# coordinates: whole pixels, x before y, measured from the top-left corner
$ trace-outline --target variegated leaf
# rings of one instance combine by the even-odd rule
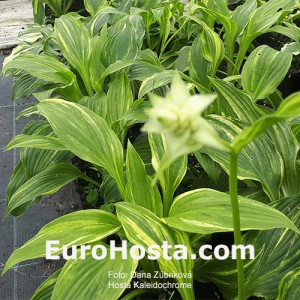
[[[57,138],[49,136],[37,135],[30,135],[20,134],[13,138],[6,147],[5,150],[10,150],[16,148],[35,148],[53,150],[67,150],[66,148]]]
[[[165,224],[154,214],[148,210],[140,206],[130,203],[117,203],[116,205],[118,218],[122,224],[123,228],[128,239],[135,244],[142,245],[147,250],[150,245],[162,245],[166,241],[173,247],[168,251],[168,255],[172,257],[175,251],[174,249],[175,245],[183,245],[187,248],[188,255],[187,259],[179,259],[181,260],[174,259],[168,260],[163,257],[163,252],[162,248],[156,249],[160,254],[158,261],[161,270],[168,273],[173,272],[186,274],[186,278],[176,278],[177,282],[182,283],[192,283],[192,278],[188,278],[188,274],[192,272],[193,268],[193,262],[191,258],[192,249],[190,247],[188,236],[184,233],[171,228],[170,228]],[[178,288],[179,292],[184,300],[191,300],[195,299],[193,289],[185,288]]]
[[[80,20],[70,15],[64,15],[59,18],[55,20],[55,25],[54,27],[57,41],[60,49],[62,53],[69,63],[77,70],[81,77],[83,81],[88,94],[92,96],[94,93],[91,82],[89,71],[89,67],[92,48],[91,47],[91,38],[87,29]]]
[[[126,176],[127,180],[125,196],[125,201],[139,205],[144,207],[148,209],[158,216],[158,217],[162,217],[163,212],[162,201],[159,191],[157,186],[152,186],[151,182],[151,178],[147,175],[144,164],[140,157],[129,141],[127,148],[126,167]]]
[[[85,259],[77,259],[68,261],[63,268],[54,288],[52,298],[59,299],[71,300],[75,298],[80,299],[101,299],[104,297],[111,300],[118,300],[131,281],[132,276],[138,265],[138,261],[132,258],[128,252],[127,259],[123,259],[123,253],[117,252],[115,255],[115,259],[110,259],[110,250],[106,244],[97,242],[97,246],[100,244],[107,247],[107,257],[102,260],[95,260],[91,253],[87,253]],[[124,274],[125,277],[122,275],[115,279],[112,274]]]
[[[276,300],[288,299],[292,300],[296,300],[300,298],[300,288],[299,290],[300,282],[300,267],[299,267],[292,270],[283,277],[280,282],[278,288],[279,291]]]
[[[195,39],[190,49],[189,62],[190,62],[189,67],[190,75],[194,80],[199,82],[202,85],[209,88],[210,84],[209,77],[214,77],[218,68],[224,57],[225,51],[223,43],[218,34],[208,27],[207,25],[203,24],[203,30],[201,34]]]
[[[264,190],[271,200],[275,200],[279,199],[280,195],[279,191],[283,176],[283,162],[272,141],[266,133],[261,134],[263,135],[257,137],[252,143],[246,143],[240,153],[238,160],[238,179],[243,180],[247,179],[259,181],[261,182]],[[236,136],[240,135],[245,131],[244,126],[241,122],[238,121],[234,122],[230,119],[214,115],[207,117],[207,118],[218,132],[221,137],[230,143]],[[229,172],[229,156],[227,153],[210,148],[203,148],[198,151],[205,153],[211,157],[214,161],[218,162],[227,173]]]
[[[76,167],[70,164],[56,164],[49,167],[43,171],[28,180],[15,191],[11,197],[7,199],[7,207],[6,211],[5,216],[8,216],[12,211],[25,204],[42,195],[52,194],[59,190],[63,186],[79,177],[85,177],[85,175]]]
[[[63,144],[76,155],[82,159],[90,162],[94,164],[105,168],[116,181],[122,194],[124,191],[123,164],[123,148],[118,138],[108,125],[105,120],[87,108],[80,105],[57,99],[43,100],[37,106],[41,114],[45,116],[51,125],[55,133]]]
[[[69,248],[73,245],[80,245],[99,241],[105,237],[116,232],[120,229],[120,223],[116,217],[111,213],[100,210],[83,210],[74,212],[61,217],[52,221],[46,225],[30,240],[12,254],[6,263],[3,272],[5,272],[14,265],[22,261],[35,258],[46,256],[46,241],[58,240],[57,250],[50,253],[54,255],[60,254],[64,245]]]
[[[54,287],[57,281],[57,279],[61,271],[61,269],[59,269],[59,270],[55,272],[42,283],[35,292],[31,299],[32,300],[47,300],[51,299]]]
[[[60,62],[56,59],[52,57],[44,55],[35,55],[31,54],[20,57],[18,57],[6,63],[2,71],[6,74],[9,70],[14,69],[19,69],[26,72],[32,76],[37,78],[46,82],[50,82],[56,84],[56,89],[58,89],[61,95],[65,96],[67,100],[73,101],[77,101],[83,96],[79,88],[77,83],[76,76],[67,66]]]
[[[177,188],[181,182],[186,173],[187,167],[187,156],[185,155],[175,160],[168,168],[167,168],[162,172],[162,176],[159,179],[162,187],[164,207],[164,216],[168,216],[169,209],[172,203],[174,194]],[[149,133],[149,143],[151,148],[152,156],[152,162],[153,168],[157,171],[159,167],[160,162],[163,158],[165,154],[165,145],[164,138],[162,135],[155,133]]]
[[[253,101],[264,99],[268,96],[275,91],[278,86],[282,81],[286,75],[290,67],[292,60],[292,54],[278,51],[273,49],[266,45],[262,45],[254,50],[250,55],[247,60],[244,66],[241,74],[242,78],[241,82],[244,89],[246,91],[250,94]]]
[[[242,237],[242,245],[253,245],[255,249],[256,255],[254,260],[247,260],[245,263],[245,295],[247,299],[252,296],[263,297],[267,299],[274,299],[278,292],[278,285],[280,281],[284,282],[288,277],[289,272],[295,272],[300,266],[300,241],[299,234],[289,229],[278,228],[264,231],[250,231]],[[202,281],[212,281],[217,285],[225,298],[231,299],[237,297],[237,275],[236,262],[230,258],[223,261],[214,259],[209,261],[197,260],[195,270],[195,279]],[[300,223],[300,196],[296,195],[291,197],[281,199],[273,204],[272,206],[286,215],[299,229]],[[284,297],[277,300],[287,300],[295,298]],[[295,290],[290,290],[292,296]],[[285,295],[285,290],[282,294]]]
[[[229,194],[224,193],[209,189],[199,189],[189,192],[183,193],[174,200],[168,216],[164,220],[169,226],[184,231],[205,234],[210,234],[216,232],[220,232],[233,231],[232,212],[230,198]],[[264,230],[272,228],[282,227],[291,229],[300,233],[293,223],[281,212],[267,205],[251,199],[239,197],[239,205],[241,225],[241,230]]]
[[[105,2],[105,0],[84,0],[84,4],[86,9],[91,15],[91,16],[95,16],[98,12]]]

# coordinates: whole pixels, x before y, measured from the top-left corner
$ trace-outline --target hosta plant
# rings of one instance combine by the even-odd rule
[[[49,7],[55,16],[58,17],[62,15],[67,13],[73,2],[73,0],[32,0],[33,10],[34,19],[36,23],[42,24],[44,20],[45,16],[45,4]]]
[[[283,99],[278,88],[299,51],[299,30],[296,25],[298,1],[244,1],[234,8],[225,1],[190,1],[188,7],[178,1],[84,1],[90,16],[85,17],[72,13],[57,18],[53,25],[34,25],[21,34],[22,42],[4,62],[3,74],[15,77],[13,96],[17,98],[33,94],[39,102],[21,113],[20,117],[38,114],[44,118],[27,123],[22,135],[15,136],[6,149],[21,148],[21,156],[7,189],[7,214],[21,215],[43,195],[52,194],[71,181],[78,179],[85,180],[102,200],[94,208],[75,212],[51,221],[33,238],[11,255],[4,271],[23,260],[46,256],[46,241],[60,240],[54,255],[64,253],[63,245],[72,250],[74,257],[48,279],[36,292],[32,299],[100,299],[104,295],[109,299],[132,299],[138,296],[192,299],[201,297],[201,291],[179,286],[198,282],[213,282],[225,299],[246,299],[251,296],[285,299],[285,295],[298,299],[299,293],[293,291],[299,277],[299,168],[298,164],[300,99],[299,93]],[[196,256],[200,247],[225,232],[233,232],[235,245],[252,244],[256,250],[254,259],[241,260],[241,251],[237,251],[237,260],[204,260]],[[152,245],[172,245],[167,254],[174,258],[137,259],[139,253],[124,260],[119,252],[114,259],[109,259],[111,241],[120,246],[122,241],[127,241],[128,251],[138,244],[146,249]],[[166,278],[131,278],[136,274],[153,274],[158,271],[190,275],[167,280],[179,283],[177,292],[171,289],[136,289],[129,282],[165,282]],[[108,253],[107,259],[95,260],[90,251],[82,260],[73,245],[97,246]],[[285,36],[279,46],[259,44],[261,35]],[[75,157],[88,163],[95,176],[71,163]],[[187,256],[179,260],[174,259],[177,244],[186,246]],[[114,278],[115,288],[109,286],[109,271],[127,274],[126,278]]]

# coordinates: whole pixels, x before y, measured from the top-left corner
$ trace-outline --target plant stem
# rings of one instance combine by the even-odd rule
[[[241,42],[239,50],[236,58],[235,65],[236,66],[235,71],[237,73],[233,73],[233,75],[239,74],[242,64],[248,49],[251,43],[252,39],[243,38]]]
[[[231,39],[229,33],[230,32],[226,32],[226,34],[227,54],[228,58],[227,63],[227,71],[229,76],[232,75],[234,75],[234,70],[233,66],[231,62],[233,61],[234,51],[234,45],[235,44],[231,43]]]
[[[146,30],[147,44],[148,48],[152,49],[151,46],[152,46],[151,43],[152,45],[151,41],[150,28],[150,23],[148,19],[148,16],[147,19],[145,26],[146,24]]]
[[[182,72],[179,72],[179,73],[183,79],[187,80],[189,82],[193,83],[195,86],[199,91],[199,92],[204,93],[211,93],[211,90],[208,89],[194,80],[193,79]]]
[[[81,178],[95,185],[100,188],[101,186],[102,185],[98,182],[94,180],[88,176],[84,174],[81,176],[80,176]]]
[[[50,4],[52,3],[47,2],[47,4],[52,11],[53,11],[56,17],[60,17],[62,14],[62,12],[61,7]]]
[[[163,194],[163,216],[166,217],[168,216],[172,203],[173,199],[173,194],[171,194],[169,189],[167,187]]]
[[[136,296],[144,294],[149,293],[149,290],[145,289],[138,289],[134,290],[122,298],[120,299],[123,300],[130,300],[136,297]]]
[[[231,201],[232,213],[234,232],[234,245],[241,245],[241,240],[240,219],[239,208],[237,188],[237,173],[238,153],[231,149],[230,160],[230,164],[229,185],[230,197]],[[245,300],[244,281],[244,264],[241,258],[241,254],[240,249],[237,249],[237,261],[238,283],[238,300]]]
[[[232,66],[230,67],[226,67],[231,70],[230,73],[226,73],[225,72],[226,76],[231,76],[235,74],[235,75],[240,73],[239,72],[239,71],[233,61],[226,55],[224,56],[226,57],[224,57],[227,62],[227,66],[230,65]],[[219,71],[221,70],[216,70]]]
[[[176,36],[183,28],[186,24],[187,22],[187,18],[183,23],[174,33],[165,43],[162,43],[160,51],[159,58],[162,58],[162,56],[164,52],[164,51],[168,45]]]
[[[81,76],[87,91],[88,95],[88,96],[92,96],[94,95],[94,91],[90,80],[89,74],[87,69],[82,69],[81,72]]]
[[[118,172],[114,175],[117,175],[115,176],[110,175],[115,179],[117,185],[122,199],[125,200],[125,185],[123,171],[122,172]],[[114,173],[109,173],[112,174]]]

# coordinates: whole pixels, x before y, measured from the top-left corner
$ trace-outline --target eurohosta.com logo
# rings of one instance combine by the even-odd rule
[[[128,241],[122,241],[120,245],[116,245],[115,241],[110,241],[109,247],[103,244],[91,245],[72,245],[71,247],[67,245],[61,245],[59,240],[48,240],[46,243],[46,259],[57,260],[61,257],[57,254],[62,252],[62,256],[65,260],[76,259],[85,259],[87,253],[91,253],[92,257],[96,260],[103,260],[108,257],[113,260],[116,259],[116,254],[121,252],[122,259],[126,260],[129,256],[136,260],[140,260],[146,258],[150,260],[156,260],[163,258],[166,260],[185,260],[190,259],[194,260],[199,257],[204,260],[209,260],[213,259],[224,260],[230,257],[237,260],[237,256],[240,255],[242,259],[255,259],[255,250],[253,245],[232,245],[230,249],[227,245],[218,245],[214,248],[208,244],[202,245],[196,253],[190,253],[188,249],[185,245],[170,245],[166,240],[160,245],[150,245],[146,248],[143,246],[138,244],[128,247]]]

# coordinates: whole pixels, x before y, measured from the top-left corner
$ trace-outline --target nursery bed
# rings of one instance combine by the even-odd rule
[[[45,197],[43,201],[37,204],[24,216],[17,218],[8,217],[3,223],[1,220],[0,233],[1,246],[0,257],[0,269],[2,270],[5,263],[13,250],[21,246],[38,232],[42,226],[61,215],[75,210],[81,207],[80,200],[72,184],[64,188],[54,195]],[[12,79],[1,79],[0,84],[0,168],[1,172],[0,181],[0,216],[2,221],[5,210],[5,201],[6,187],[9,181],[14,166],[18,160],[18,151],[12,151],[3,152],[3,149],[11,138],[20,132],[29,119],[23,118],[15,121],[15,117],[30,103],[35,101],[33,98],[18,100],[13,102],[11,98]],[[37,287],[62,263],[56,261],[52,262],[41,259],[21,264],[9,271],[2,277],[0,277],[0,300],[30,299]],[[4,59],[8,52],[4,53],[0,54],[0,64],[1,68]]]

